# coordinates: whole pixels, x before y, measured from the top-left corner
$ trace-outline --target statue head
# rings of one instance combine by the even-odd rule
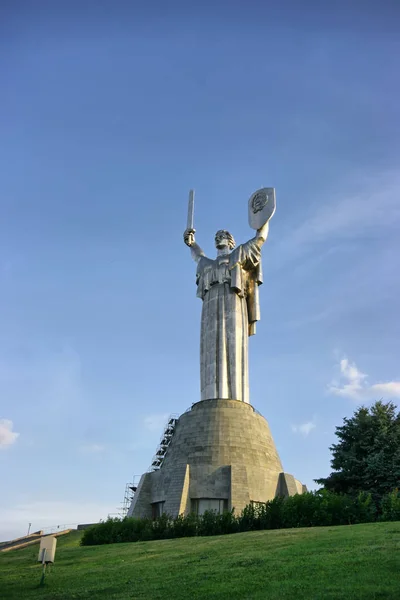
[[[232,235],[226,230],[218,230],[215,235],[215,244],[217,249],[221,249],[225,247],[229,247],[230,250],[234,248],[236,244],[234,239]]]

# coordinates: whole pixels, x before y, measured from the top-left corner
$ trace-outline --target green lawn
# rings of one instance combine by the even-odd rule
[[[400,522],[347,526],[255,532],[214,537],[194,538],[89,547],[79,547],[80,534],[75,532],[59,539],[55,564],[50,568],[44,588],[38,588],[42,567],[36,562],[38,546],[0,554],[0,599],[88,600],[129,599],[164,600],[195,599],[229,600],[318,599],[400,599]]]

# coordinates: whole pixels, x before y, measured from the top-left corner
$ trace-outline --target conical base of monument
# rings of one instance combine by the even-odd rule
[[[284,473],[267,421],[250,405],[240,401],[224,399],[204,400],[195,404],[179,418],[160,470],[143,474],[127,515],[137,517],[154,517],[164,512],[172,516],[194,512],[201,513],[208,509],[220,511],[234,509],[237,514],[251,502],[265,502],[279,495],[285,496],[303,492],[306,488],[291,475]]]

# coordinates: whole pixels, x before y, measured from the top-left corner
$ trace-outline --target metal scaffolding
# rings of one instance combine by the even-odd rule
[[[175,431],[175,428],[179,418],[179,415],[175,414],[171,414],[168,419],[155,454],[152,461],[151,465],[148,470],[150,472],[160,469]],[[126,484],[123,502],[115,515],[121,518],[127,517],[127,515],[140,481],[140,476],[134,476],[132,482]]]
[[[118,514],[118,516],[122,518],[126,517],[136,491],[140,480],[140,476],[134,476],[132,482],[126,484],[123,502],[121,504]]]
[[[171,441],[174,434],[176,425],[179,419],[179,415],[174,414],[170,415],[166,424],[164,430],[163,434],[160,439],[160,443],[157,448],[156,452],[153,458],[149,471],[155,471],[161,468],[169,446]]]

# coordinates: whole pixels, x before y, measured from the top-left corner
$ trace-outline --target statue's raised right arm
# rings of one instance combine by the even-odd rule
[[[205,254],[201,247],[195,242],[195,229],[186,229],[183,235],[184,243],[191,249],[191,253],[192,257],[195,262],[199,262],[199,261]]]

